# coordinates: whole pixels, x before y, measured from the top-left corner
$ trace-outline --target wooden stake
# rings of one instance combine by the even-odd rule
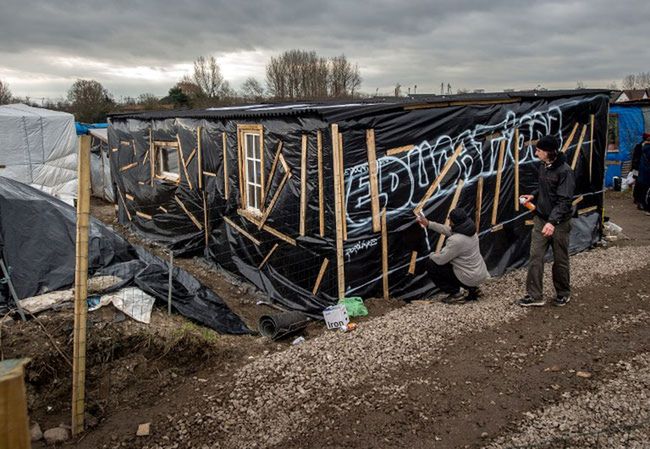
[[[460,179],[457,184],[455,192],[447,214],[447,217],[445,221],[445,225],[449,225],[450,222],[449,215],[452,210],[456,208],[462,189],[464,185],[464,180]],[[436,252],[440,252],[444,243],[445,239],[446,238],[444,234],[441,234],[437,243]]]
[[[188,157],[185,162],[187,168],[189,165],[196,154],[196,148],[194,148]]]
[[[119,186],[116,185],[116,188],[118,192],[118,194],[121,200],[128,218],[130,222],[131,220],[132,222],[132,217],[128,209],[126,202],[122,193],[119,187]]]
[[[412,144],[393,148],[387,150],[386,153],[387,156],[393,156],[400,153],[407,152],[415,148],[415,145]]]
[[[381,230],[382,252],[382,275],[383,297],[385,300],[389,299],[388,267],[388,234],[387,225],[386,208],[384,208],[381,213]]]
[[[251,234],[228,218],[229,217],[223,217],[223,220],[240,234],[246,237],[253,242],[256,246],[260,246],[261,242],[256,238],[251,235]]]
[[[503,163],[505,148],[506,141],[502,140],[500,145],[498,161],[497,170],[496,184],[495,191],[495,196],[493,204],[491,225],[494,226],[497,221],[497,217],[501,184],[502,171],[503,167]]]
[[[227,143],[226,133],[225,130],[222,134],[223,161],[223,167],[224,189],[224,196],[227,201],[229,198],[229,189],[228,166]],[[203,173],[208,174],[208,171]],[[212,175],[212,173],[209,174]],[[216,176],[216,174],[213,175]]]
[[[119,169],[120,172],[123,172],[127,170],[137,166],[138,164],[138,162],[134,162],[129,164],[125,166],[124,166]]]
[[[267,184],[265,188],[266,193],[264,197],[268,197],[272,183],[275,172],[281,155],[281,151],[283,146],[283,142],[279,140],[276,152],[269,174]],[[286,174],[286,169],[285,172]]]
[[[576,122],[569,136],[565,142],[561,150],[561,152],[566,152],[572,141],[578,128],[579,124],[580,123]]]
[[[591,113],[590,118],[590,139],[589,162],[589,180],[591,184],[592,179],[592,175],[593,155],[594,135],[594,131],[595,115]]]
[[[77,435],[84,431],[85,394],[86,360],[87,299],[88,251],[90,205],[90,136],[84,135],[79,138],[78,172],[78,188],[76,238],[75,296],[74,319],[73,358],[72,399],[72,434]]]
[[[368,129],[366,132],[366,140],[367,152],[368,166],[370,181],[371,202],[372,218],[372,226],[373,232],[380,232],[381,226],[380,218],[379,201],[378,174],[378,170],[376,157],[375,138],[374,129]]]
[[[131,200],[129,201],[134,201],[134,196],[127,193],[128,194],[125,194],[126,199]]]
[[[143,212],[137,211],[136,210],[136,215],[140,217],[148,220],[152,220],[152,216]]]
[[[154,143],[153,139],[153,135],[152,126],[149,129],[149,150],[150,156],[149,160],[150,166],[150,184],[153,188],[154,183],[155,171],[156,155]]]
[[[284,241],[293,246],[296,246],[297,244],[296,240],[277,230],[273,228],[266,224],[261,229],[265,231]]]
[[[578,215],[583,215],[594,211],[598,209],[598,206],[592,206],[578,211]]]
[[[450,158],[448,159],[443,168],[438,176],[430,186],[423,197],[418,204],[414,210],[416,216],[421,212],[427,200],[432,196],[439,184],[440,184],[463,149],[463,143],[461,142],[456,149]]]
[[[586,123],[582,128],[580,137],[578,143],[574,152],[573,160],[571,166],[572,170],[575,170],[577,164],[578,158],[581,152],[582,148],[583,141],[586,133],[587,127]]]
[[[345,296],[345,280],[344,265],[343,242],[343,225],[341,221],[341,217],[342,203],[341,199],[340,164],[339,162],[340,154],[339,148],[340,142],[338,135],[338,124],[331,124],[331,131],[332,151],[333,161],[334,183],[335,223],[336,225],[336,243],[337,265],[337,274],[338,298],[342,300]]]
[[[480,226],[482,206],[482,197],[484,181],[484,177],[479,177],[477,184],[476,205],[476,211],[475,220],[477,232],[481,231],[480,230]]]
[[[415,273],[417,258],[417,254],[419,254],[415,251],[412,251],[409,266],[408,273],[412,275],[416,274]]]
[[[203,191],[202,194],[204,218],[204,229],[205,247],[207,248],[209,245],[209,235],[210,231],[209,226],[209,213],[207,205],[207,195],[205,191]]]
[[[201,224],[196,218],[186,207],[179,198],[175,195],[174,198],[177,203],[190,219],[199,230],[203,230],[203,226]]]
[[[299,229],[299,236],[305,236],[307,204],[307,161],[308,139],[307,134],[302,134],[301,161],[301,183],[300,206]]]
[[[324,276],[324,275],[329,263],[329,259],[325,258],[323,261],[320,269],[314,286],[312,290],[312,295],[316,295],[320,287],[320,285]]]
[[[318,176],[319,207],[319,233],[320,237],[325,237],[325,219],[324,215],[325,211],[324,202],[324,190],[323,167],[323,157],[322,138],[322,134],[321,130],[317,130],[317,154]]]
[[[286,183],[289,178],[289,174],[285,173],[280,183],[273,196],[271,201],[268,206],[265,210],[259,223],[258,229],[261,229],[269,216],[274,207],[274,206],[278,199]]]
[[[342,133],[338,133],[339,147],[339,167],[338,169],[340,173],[339,180],[340,184],[341,208],[341,218],[343,229],[343,240],[346,241],[347,239],[347,218],[346,209],[347,211],[346,196],[344,162],[343,142],[343,138]]]
[[[276,243],[267,254],[259,265],[258,268],[258,269],[262,269],[270,258],[271,256],[278,247],[280,245]]]
[[[187,170],[183,151],[180,139],[180,137],[177,133],[177,138],[179,153],[181,160],[181,164],[190,190],[193,190],[193,186]]]
[[[203,172],[202,149],[202,128],[200,125],[197,129],[197,166],[198,182],[198,186],[199,190],[203,190]]]
[[[215,173],[207,171],[204,171],[203,174],[207,176],[214,177],[215,177],[218,175]],[[227,182],[225,185],[227,186]]]
[[[583,195],[580,195],[580,196],[573,200],[572,202],[572,206],[576,206],[579,203],[584,199]]]
[[[519,199],[519,148],[518,144],[519,140],[519,130],[517,127],[515,130],[515,137],[513,149],[514,155],[514,199],[515,211],[519,211],[520,206]]]

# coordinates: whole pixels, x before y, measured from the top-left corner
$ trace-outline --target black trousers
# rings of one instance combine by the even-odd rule
[[[465,287],[458,279],[453,270],[453,266],[449,263],[440,266],[428,258],[427,265],[427,271],[431,280],[439,289],[445,293],[452,294],[459,292],[460,287]]]

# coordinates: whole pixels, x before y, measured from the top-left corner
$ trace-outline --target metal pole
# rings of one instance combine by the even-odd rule
[[[79,137],[77,218],[76,231],[76,248],[75,293],[74,328],[73,360],[72,399],[72,434],[77,435],[84,431],[86,352],[87,293],[89,220],[90,202],[90,138],[87,134]]]
[[[172,287],[173,279],[172,281],[173,267],[173,252],[171,251],[170,250],[169,269],[168,292],[168,314],[171,315],[172,303]]]
[[[24,322],[26,318],[22,309],[19,303],[19,301],[12,282],[7,268],[4,263],[4,259],[0,258],[0,265],[5,279],[8,285],[11,296],[12,296],[18,312]]]

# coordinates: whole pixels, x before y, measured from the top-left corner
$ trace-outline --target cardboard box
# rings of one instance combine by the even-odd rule
[[[345,306],[342,304],[338,304],[336,305],[327,307],[323,312],[323,316],[325,320],[328,329],[337,329],[347,325],[350,321]]]

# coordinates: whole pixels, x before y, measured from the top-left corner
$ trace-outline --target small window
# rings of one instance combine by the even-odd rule
[[[609,115],[607,131],[607,152],[619,152],[619,119],[618,114],[613,113]]]
[[[175,182],[180,182],[180,162],[178,146],[177,142],[156,142],[154,146],[155,154],[154,166],[155,172],[155,177]]]
[[[241,188],[242,206],[246,209],[259,213],[263,211],[264,203],[264,176],[263,169],[264,165],[263,148],[263,135],[262,126],[258,125],[240,125],[238,128],[238,135],[240,147],[241,178],[240,187]]]

